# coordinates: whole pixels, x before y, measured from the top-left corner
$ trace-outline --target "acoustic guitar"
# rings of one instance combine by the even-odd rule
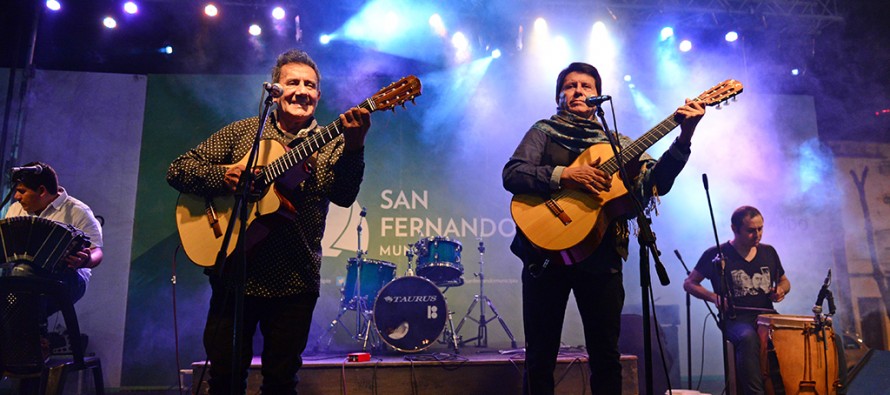
[[[548,196],[536,194],[519,194],[514,196],[511,203],[511,213],[515,223],[533,245],[539,248],[544,254],[569,265],[589,257],[599,244],[610,222],[616,218],[630,212],[633,208],[632,198],[622,182],[613,182],[610,191],[601,193],[597,196],[585,191],[567,188],[555,192]],[[674,113],[619,152],[624,164],[637,161],[643,152],[683,122],[680,115]],[[593,145],[583,152],[569,167],[588,166],[600,158],[599,168],[614,177],[618,177],[618,164],[609,143]],[[743,89],[742,83],[729,79],[705,91],[693,100],[708,106],[715,106],[741,93]]]
[[[261,140],[255,167],[258,171],[252,195],[248,203],[247,233],[246,246],[249,252],[251,240],[261,240],[270,227],[261,224],[280,220],[282,214],[285,218],[294,215],[294,207],[287,198],[311,173],[310,157],[343,133],[339,118],[290,149],[273,140]],[[213,266],[222,247],[224,232],[232,218],[235,204],[235,195],[224,195],[210,199],[193,194],[181,193],[177,201],[176,212],[177,228],[185,254],[198,266],[206,267]],[[418,78],[411,75],[389,85],[361,103],[358,107],[372,111],[393,109],[400,104],[404,109],[406,101],[412,101],[421,94],[421,84]],[[235,226],[226,253],[226,257],[233,252],[239,237],[239,226]],[[227,166],[247,165],[249,153],[238,162]]]

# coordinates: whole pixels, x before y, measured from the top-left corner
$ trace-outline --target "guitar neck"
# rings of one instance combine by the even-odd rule
[[[637,158],[644,152],[679,125],[679,123],[675,120],[676,112],[675,112],[662,121],[628,146],[622,148],[619,154],[622,160],[621,163],[625,163],[629,160]],[[612,157],[599,167],[608,174],[614,174],[619,170],[617,158]]]
[[[335,121],[324,127],[318,132],[311,135],[299,144],[286,152],[286,153],[266,166],[258,176],[258,180],[261,180],[263,185],[269,185],[286,172],[295,166],[303,162],[316,152],[339,136],[343,133],[341,120],[340,122],[339,116]],[[371,99],[367,99],[357,106],[366,109],[372,112],[377,109],[374,103]]]

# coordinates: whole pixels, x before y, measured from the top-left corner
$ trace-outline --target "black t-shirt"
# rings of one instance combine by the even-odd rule
[[[731,298],[736,307],[751,307],[765,309],[773,309],[773,304],[769,296],[770,290],[785,273],[776,250],[772,246],[759,243],[755,257],[749,262],[742,257],[730,243],[723,243],[721,248],[726,258],[726,265],[724,272],[731,291]],[[696,265],[695,270],[711,281],[712,287],[716,293],[720,294],[721,284],[719,280],[719,258],[716,246],[712,247],[704,252]]]

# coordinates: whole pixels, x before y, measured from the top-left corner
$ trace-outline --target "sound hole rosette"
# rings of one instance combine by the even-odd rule
[[[447,304],[443,295],[436,285],[426,278],[415,276],[397,278],[382,288],[378,294],[374,306],[373,312],[375,329],[383,342],[395,350],[403,352],[420,352],[435,343],[444,330],[448,315]]]

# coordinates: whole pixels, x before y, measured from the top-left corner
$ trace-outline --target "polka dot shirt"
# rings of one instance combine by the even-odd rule
[[[318,294],[320,283],[321,243],[330,201],[346,208],[356,200],[364,170],[364,152],[344,152],[344,137],[339,136],[319,150],[316,155],[317,162],[312,173],[288,198],[296,209],[294,216],[267,215],[252,222],[251,227],[259,221],[268,219],[272,229],[251,251],[248,258],[245,295],[264,297],[280,297],[306,293]],[[167,175],[167,182],[180,192],[209,197],[231,194],[223,180],[227,165],[238,162],[248,154],[259,125],[259,117],[253,117],[232,123],[222,128],[196,147],[178,158],[170,165]],[[262,138],[276,141],[286,146],[321,130],[314,119],[309,127],[292,134],[278,128],[273,114],[266,123]],[[238,256],[238,251],[230,255],[226,267],[231,267],[232,258]]]

